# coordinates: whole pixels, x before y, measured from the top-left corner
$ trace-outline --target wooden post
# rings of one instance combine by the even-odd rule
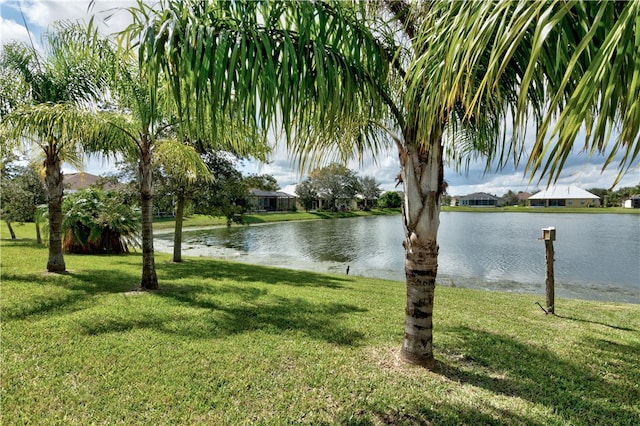
[[[546,228],[542,228],[543,234],[543,239],[545,243],[546,269],[546,313],[551,314],[555,313],[554,304],[555,306],[555,289],[554,266],[554,251],[553,242],[556,237],[556,232],[555,227],[550,227]]]
[[[554,249],[552,240],[545,240],[546,268],[546,302],[547,312],[554,315],[554,298],[555,300],[554,293],[555,280],[554,277]]]

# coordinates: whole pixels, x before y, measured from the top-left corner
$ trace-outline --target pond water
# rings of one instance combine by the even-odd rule
[[[593,214],[442,212],[440,216],[439,243],[440,247],[438,285],[545,295],[545,244],[537,239],[542,235],[541,227],[556,226],[558,240],[554,241],[556,296],[560,297],[640,303],[640,215]],[[404,281],[404,252],[402,246],[403,234],[400,215],[281,223],[191,231],[183,233],[183,255],[219,258],[249,263],[323,272],[345,273],[348,265],[351,274]],[[172,252],[172,234],[156,235],[155,246],[157,251]]]

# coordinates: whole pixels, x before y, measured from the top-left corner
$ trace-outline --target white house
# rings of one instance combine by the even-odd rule
[[[529,206],[532,207],[600,207],[600,198],[596,195],[574,186],[553,186],[533,195],[528,198]]]
[[[626,208],[640,208],[640,195],[635,195],[623,201],[623,207]]]

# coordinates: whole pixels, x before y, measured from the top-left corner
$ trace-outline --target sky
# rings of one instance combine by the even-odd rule
[[[42,33],[56,20],[88,20],[92,13],[96,15],[95,21],[106,34],[126,28],[128,14],[120,9],[136,2],[128,0],[96,0],[92,10],[88,10],[90,0],[0,0],[0,44],[3,45],[13,39],[40,46]],[[484,192],[500,196],[509,191],[530,191],[546,187],[547,179],[540,181],[536,175],[531,183],[524,171],[525,156],[519,167],[510,164],[500,170],[485,171],[485,161],[472,162],[466,170],[458,172],[449,166],[445,167],[444,177],[448,184],[448,194],[458,196],[478,192]],[[569,157],[557,184],[574,185],[585,189],[611,187],[617,175],[616,161],[603,172],[602,167],[606,156],[599,154],[591,156],[577,149]],[[373,176],[383,190],[402,190],[402,186],[396,186],[396,178],[401,171],[397,151],[393,148],[378,154],[376,162],[369,156],[361,162],[352,161],[347,166],[361,176]],[[240,166],[244,174],[256,173],[273,175],[281,188],[291,190],[291,186],[305,178],[296,168],[285,150],[277,145],[268,164],[246,161]],[[97,159],[90,159],[85,162],[84,172],[103,175],[115,172],[113,162]],[[614,188],[640,185],[640,166],[637,162]],[[582,143],[580,134],[575,146],[582,147]],[[64,172],[74,172],[72,168],[65,166]],[[531,139],[524,146],[531,146]]]

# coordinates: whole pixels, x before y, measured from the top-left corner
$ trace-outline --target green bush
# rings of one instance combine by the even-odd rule
[[[117,192],[92,188],[73,193],[65,197],[63,204],[63,249],[69,253],[94,254],[116,254],[128,252],[130,247],[139,245],[139,237],[141,226],[140,213],[138,208],[128,203],[125,197]]]

